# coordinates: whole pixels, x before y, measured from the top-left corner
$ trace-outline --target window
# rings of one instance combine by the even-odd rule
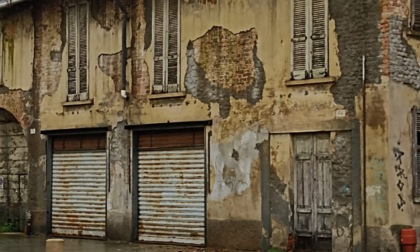
[[[153,93],[170,93],[179,91],[179,59],[178,55],[179,41],[179,0],[154,0],[154,72]]]
[[[412,0],[411,3],[411,27],[413,30],[420,31],[420,0]]]
[[[87,70],[88,58],[87,56],[88,52],[87,44],[88,46],[88,4],[86,1],[70,0],[67,9],[67,31],[68,53],[68,92],[67,101],[80,101],[88,99],[88,68]]]
[[[317,78],[328,76],[328,54],[328,38],[327,34],[328,8],[327,4],[328,0],[293,0],[292,9],[292,21],[293,25],[292,32],[292,70],[291,77],[295,80]]]
[[[3,39],[4,39],[3,35],[3,31],[1,25],[0,27],[0,86],[4,84],[3,79],[3,50],[4,52],[3,47]]]
[[[420,109],[417,107],[412,108],[413,119],[412,123],[413,127],[412,142],[413,140],[412,149],[412,159],[413,181],[413,198],[414,202],[420,203]]]

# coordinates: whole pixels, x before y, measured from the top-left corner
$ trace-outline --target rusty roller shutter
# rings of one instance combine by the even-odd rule
[[[106,210],[106,163],[105,136],[74,136],[65,138],[55,139],[53,146],[53,166],[52,189],[52,234],[60,236],[71,236],[105,238]]]
[[[139,208],[138,237],[139,241],[162,242],[202,245],[205,245],[205,166],[204,134],[202,130],[166,132],[144,134],[140,136],[140,150],[138,154],[139,166],[139,185],[138,196]]]

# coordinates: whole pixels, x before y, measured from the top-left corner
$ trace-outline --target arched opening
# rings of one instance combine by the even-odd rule
[[[0,108],[0,231],[6,232],[23,231],[26,217],[28,192],[27,193],[28,170],[29,166],[28,161],[28,146],[27,141],[20,124],[10,112]]]

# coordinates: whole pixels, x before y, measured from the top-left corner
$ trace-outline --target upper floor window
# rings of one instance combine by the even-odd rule
[[[328,76],[328,32],[327,28],[328,22],[328,0],[293,0],[292,7],[292,21],[293,25],[292,32],[292,79],[298,80],[303,79],[318,78]]]
[[[420,31],[420,0],[412,0],[411,3],[411,29],[418,31]]]
[[[153,25],[154,29],[154,70],[153,93],[167,93],[179,91],[179,15],[179,0],[155,0],[153,9],[154,11]]]
[[[1,25],[0,27],[0,86],[4,84],[3,79],[3,60],[4,62],[3,57],[3,39],[4,39],[3,35],[3,31]]]
[[[68,54],[68,90],[67,101],[79,101],[88,99],[88,44],[88,29],[89,7],[87,2],[82,0],[70,0],[67,9],[67,32]]]

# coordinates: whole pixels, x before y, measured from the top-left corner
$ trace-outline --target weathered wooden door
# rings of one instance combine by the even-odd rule
[[[331,170],[330,147],[330,133],[317,133],[315,134],[300,134],[294,136],[295,166],[294,172],[295,184],[295,204],[294,225],[297,238],[297,248],[315,250],[331,250]]]

